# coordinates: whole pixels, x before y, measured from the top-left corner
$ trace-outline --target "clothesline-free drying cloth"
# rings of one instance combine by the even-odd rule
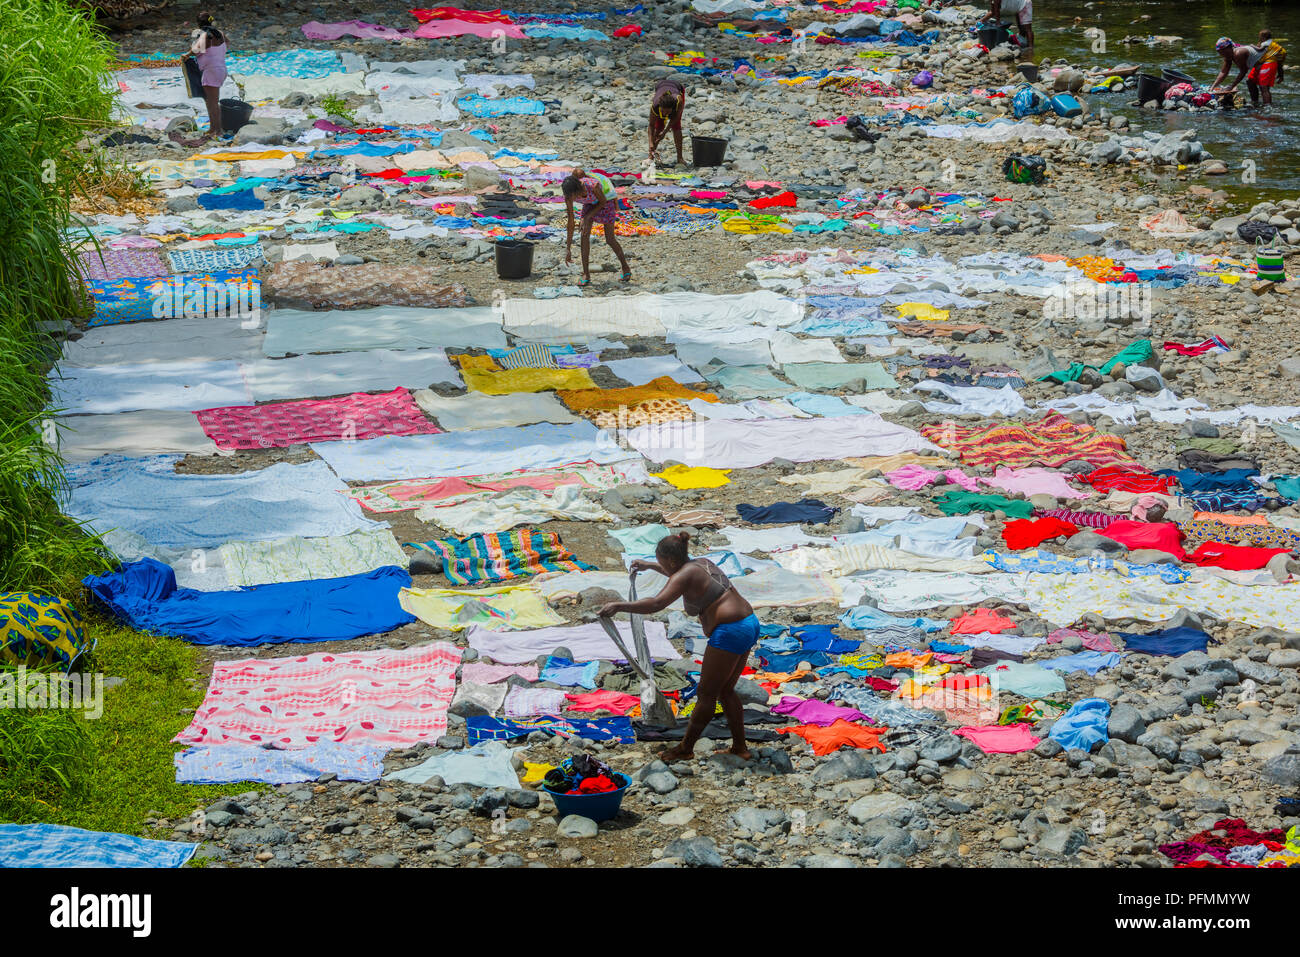
[[[0,868],[142,868],[181,867],[194,855],[198,844],[153,840],[112,832],[102,832],[42,823],[38,824],[0,824]]]
[[[288,748],[304,748],[324,741],[400,749],[423,741],[433,742],[446,732],[446,712],[455,691],[455,671],[460,662],[460,650],[447,642],[435,642],[408,649],[302,655],[294,658],[267,658],[215,663],[206,698],[189,725],[173,740],[188,745],[267,744]]]
[[[568,648],[576,660],[623,660],[623,655],[598,622],[588,624],[559,626],[528,631],[502,632],[478,626],[469,628],[468,642],[480,655],[502,663],[515,664],[529,662],[560,647]],[[681,657],[667,640],[663,622],[645,621],[646,636],[652,656],[660,661]],[[629,621],[617,621],[616,626],[629,649],[634,645]]]
[[[221,450],[242,450],[286,446],[322,441],[362,440],[388,435],[436,434],[443,431],[420,411],[406,389],[399,387],[391,392],[378,395],[359,393],[335,399],[313,400],[207,409],[196,413],[202,427]]]

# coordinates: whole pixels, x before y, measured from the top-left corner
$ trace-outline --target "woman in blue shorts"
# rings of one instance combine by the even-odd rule
[[[748,760],[750,756],[744,736],[743,708],[734,688],[759,637],[760,624],[748,601],[738,593],[724,572],[707,559],[690,559],[688,551],[689,534],[683,531],[660,539],[656,547],[656,563],[634,561],[632,571],[649,570],[659,572],[669,579],[658,595],[633,602],[613,602],[601,607],[600,614],[607,617],[622,612],[645,615],[663,611],[680,597],[688,614],[698,616],[708,639],[697,690],[696,704],[682,741],[660,754],[663,760],[677,760],[692,756],[694,746],[715,714],[716,703],[720,701],[734,741],[730,752]]]

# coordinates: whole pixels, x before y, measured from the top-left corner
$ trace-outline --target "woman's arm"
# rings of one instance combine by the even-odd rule
[[[197,35],[192,43],[191,51],[195,56],[203,54],[207,47],[207,35],[206,31],[196,31]]]
[[[671,577],[662,567],[658,562],[649,562],[638,559],[632,562],[629,567],[629,571],[633,572],[637,572],[645,570],[654,571],[666,577]]]
[[[688,577],[691,573],[691,568],[686,568],[671,576],[665,586],[657,595],[632,602],[611,602],[601,608],[599,614],[606,617],[617,613],[642,614],[654,614],[667,608],[684,593]]]

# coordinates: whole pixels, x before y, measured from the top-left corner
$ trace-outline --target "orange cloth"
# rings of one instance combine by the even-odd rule
[[[934,654],[929,652],[918,655],[911,651],[903,651],[887,655],[884,660],[885,665],[896,668],[917,668],[928,665]]]
[[[845,746],[886,751],[885,745],[879,741],[879,736],[889,730],[883,727],[875,728],[866,727],[840,719],[826,728],[809,724],[777,729],[783,733],[791,733],[803,737],[811,746],[815,755],[821,756],[832,753]]]
[[[1253,525],[1266,526],[1270,524],[1265,516],[1239,516],[1221,513],[1196,511],[1194,515],[1194,520],[1201,521],[1212,521],[1227,525]]]
[[[612,411],[622,407],[633,408],[654,399],[676,399],[684,402],[693,399],[703,399],[710,402],[719,402],[718,395],[696,391],[681,385],[669,377],[663,376],[641,386],[605,389],[557,390],[556,394],[569,409],[576,412],[593,411]]]

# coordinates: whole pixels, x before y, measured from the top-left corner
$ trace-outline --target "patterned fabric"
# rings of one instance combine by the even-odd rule
[[[602,389],[593,388],[558,392],[557,396],[574,412],[602,411],[616,411],[623,407],[633,408],[654,399],[674,399],[684,402],[694,399],[717,402],[719,397],[712,393],[696,391],[681,385],[665,375],[643,385],[622,388]]]
[[[570,484],[592,489],[609,489],[623,481],[623,476],[616,466],[589,464],[568,465],[560,468],[523,470],[469,476],[407,480],[350,488],[347,493],[368,510],[381,513],[411,509],[430,503],[450,505],[516,488],[526,487],[547,490]]]
[[[177,784],[223,784],[250,781],[279,784],[315,781],[324,774],[332,773],[341,781],[375,781],[382,775],[385,749],[347,746],[325,743],[304,749],[289,751],[250,745],[228,745],[190,748],[173,756]]]
[[[497,582],[554,571],[579,571],[592,570],[594,566],[582,562],[563,546],[558,533],[536,529],[525,528],[517,530],[473,535],[467,538],[451,538],[408,544],[437,556],[443,560],[443,569],[449,581],[461,585],[483,582]]]
[[[321,441],[355,441],[390,435],[438,434],[444,432],[419,409],[406,388],[400,387],[391,392],[378,395],[358,393],[335,399],[294,401],[251,406],[235,406],[209,409],[196,412],[200,425],[220,450],[243,450],[278,447]]]
[[[260,242],[249,246],[214,249],[185,249],[169,250],[167,254],[172,273],[203,272],[221,270],[237,270],[264,259],[264,255]]]
[[[1121,520],[1124,516],[1107,513],[1078,511],[1061,508],[1044,509],[1034,508],[1034,517],[1055,518],[1081,527],[1096,528],[1103,528],[1116,521]]]
[[[294,537],[265,541],[234,541],[221,545],[219,552],[229,583],[234,586],[247,586],[270,583],[339,578],[366,573],[385,566],[407,567],[407,559],[388,528],[361,530],[344,535],[309,538]]]
[[[1133,459],[1125,452],[1125,441],[1120,437],[1100,432],[1088,425],[1079,425],[1058,414],[1051,414],[1036,423],[962,427],[950,423],[924,426],[920,430],[923,436],[946,449],[958,452],[963,463],[978,466],[1023,467],[1033,465],[1059,467],[1070,461],[1082,460],[1098,466],[1116,463],[1134,463]]]
[[[435,273],[423,265],[397,265],[374,263],[328,268],[313,263],[291,262],[278,264],[263,285],[266,297],[308,302],[315,308],[350,309],[384,306],[408,306],[428,308],[445,308],[467,305],[471,299],[461,284],[437,285]]]
[[[695,419],[695,413],[689,407],[674,399],[652,399],[628,408],[621,408],[616,411],[588,411],[581,413],[600,428],[613,430],[624,429],[673,421]]]
[[[636,737],[629,717],[623,716],[586,720],[571,718],[542,717],[519,720],[501,720],[486,716],[473,716],[466,719],[467,740],[471,745],[486,740],[508,740],[526,736],[534,731],[542,731],[568,739],[577,738],[600,741],[612,741],[622,743],[635,743]]]
[[[546,346],[534,343],[530,343],[507,351],[499,357],[500,365],[506,369],[531,368],[559,368],[555,358]]]
[[[462,652],[447,642],[432,642],[412,649],[311,655],[292,658],[251,659],[215,663],[206,698],[187,727],[173,740],[190,745],[242,744],[271,745],[283,748],[305,748],[325,741],[404,748],[422,741],[433,742],[447,731],[446,713],[455,691],[455,672]]]
[[[1080,558],[1071,558],[1040,550],[1015,554],[1006,554],[990,550],[983,553],[982,558],[999,571],[1011,573],[1031,572],[1042,574],[1081,574],[1102,570],[1113,571],[1123,577],[1157,577],[1165,582],[1173,584],[1190,579],[1190,572],[1172,563],[1155,563],[1142,565],[1113,560],[1108,557]]]
[[[1196,493],[1186,496],[1197,510],[1222,512],[1237,511],[1254,512],[1266,507],[1271,502],[1276,504],[1280,501],[1252,492],[1219,491],[1219,492]]]
[[[118,833],[93,831],[50,824],[0,824],[0,868],[144,868],[181,867],[193,856],[198,844],[153,840]]]
[[[143,250],[87,249],[81,252],[79,256],[84,278],[94,281],[102,281],[129,278],[155,278],[169,275],[171,271],[156,250]]]
[[[82,654],[93,649],[94,641],[88,641],[83,629],[81,616],[69,602],[57,597],[29,592],[0,592],[0,663],[31,666],[56,664],[69,672]]]
[[[1190,551],[1203,542],[1215,542],[1229,544],[1292,549],[1300,548],[1300,533],[1272,526],[1251,524],[1245,525],[1229,524],[1211,520],[1195,520],[1179,524],[1185,539],[1184,547]]]
[[[720,511],[708,509],[687,509],[676,511],[670,511],[662,513],[662,520],[665,525],[672,526],[724,526],[728,520]]]
[[[210,298],[209,288],[259,283],[257,269],[247,269],[194,274],[171,278],[130,277],[113,280],[95,280],[87,283],[87,292],[94,304],[94,315],[86,322],[89,327],[158,318],[154,313],[155,303],[161,300],[160,305],[168,307],[172,312],[176,311],[175,282],[182,282],[180,307],[184,308],[202,292],[205,301]]]

